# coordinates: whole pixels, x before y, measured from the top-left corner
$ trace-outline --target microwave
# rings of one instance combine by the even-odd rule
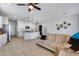
[[[29,26],[25,26],[25,31],[32,31],[32,28]]]

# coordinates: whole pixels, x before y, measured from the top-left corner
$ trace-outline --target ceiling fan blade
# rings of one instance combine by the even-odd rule
[[[36,5],[40,3],[34,3]]]
[[[32,5],[33,7],[39,10],[40,10],[42,9],[34,5]]]
[[[27,4],[16,4],[19,6],[25,6]]]
[[[40,3],[27,3],[30,5],[35,5]]]

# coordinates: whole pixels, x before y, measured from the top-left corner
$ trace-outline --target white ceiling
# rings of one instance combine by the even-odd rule
[[[30,20],[36,20],[34,19],[43,20],[48,19],[46,20],[52,19],[56,19],[60,17],[66,17],[72,15],[78,15],[79,13],[79,4],[77,3],[41,3],[37,5],[43,10],[40,11],[35,9],[34,8],[33,13],[29,13],[27,9],[28,7],[21,6],[17,6],[17,5],[13,3],[12,4],[8,3],[10,4],[6,3],[0,3],[0,15],[7,16],[12,20],[24,20],[28,18],[26,17],[30,17]]]

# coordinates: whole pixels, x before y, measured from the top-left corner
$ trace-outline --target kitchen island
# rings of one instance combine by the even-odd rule
[[[24,40],[34,39],[40,37],[40,36],[39,32],[35,32],[29,31],[25,31],[23,36],[24,38]]]

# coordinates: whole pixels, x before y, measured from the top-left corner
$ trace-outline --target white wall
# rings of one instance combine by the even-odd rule
[[[47,25],[47,32],[50,33],[55,33],[59,34],[57,33],[61,34],[65,34],[72,35],[74,33],[79,31],[79,16],[75,15],[71,16],[69,16],[67,17],[61,18],[54,20],[55,19],[51,20],[53,19],[49,20],[42,22],[42,23]],[[71,23],[71,27],[70,25],[67,29],[63,29],[57,30],[56,28],[56,24],[60,24],[64,22],[65,21],[70,22]]]
[[[40,24],[43,24],[47,28],[47,31],[48,33],[56,33],[56,34],[68,34],[68,35],[71,35],[74,34],[74,33],[79,31],[79,26],[78,25],[79,25],[79,15],[71,15],[71,16],[66,16],[66,17],[59,17],[57,19],[52,19],[52,17],[50,18],[49,16],[48,19],[45,20],[41,22],[40,22]],[[57,30],[56,24],[62,24],[65,20],[66,22],[71,23],[71,26],[68,27],[67,29],[64,29],[63,28],[59,30]],[[19,22],[20,23],[20,27],[21,27],[21,24],[24,24]],[[23,25],[22,27],[26,25]],[[48,19],[49,19],[49,20]],[[26,23],[27,24],[27,23]],[[23,28],[22,29],[23,29]]]

